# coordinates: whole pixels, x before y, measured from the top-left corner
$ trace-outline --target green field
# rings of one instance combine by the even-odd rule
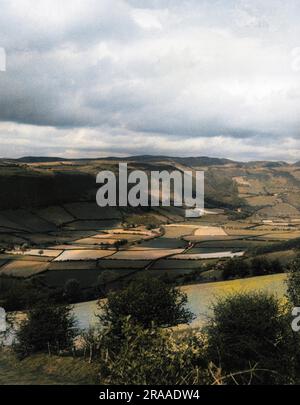
[[[80,358],[49,356],[45,354],[31,356],[21,361],[17,360],[13,354],[8,350],[0,350],[0,385],[51,385],[55,384],[74,385],[83,384],[81,385],[97,384],[97,364],[89,364],[87,360]]]

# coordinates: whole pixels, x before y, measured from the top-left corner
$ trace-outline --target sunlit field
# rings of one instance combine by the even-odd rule
[[[192,327],[201,326],[208,318],[211,312],[211,306],[216,298],[228,295],[235,292],[252,291],[257,291],[262,290],[272,294],[276,294],[279,298],[284,298],[286,290],[285,284],[286,274],[279,274],[277,275],[272,275],[248,278],[246,279],[198,284],[181,287],[182,291],[186,292],[188,299],[188,306],[196,316],[195,320],[191,324]],[[82,328],[87,328],[91,325],[95,325],[97,321],[96,315],[98,312],[97,301],[92,301],[81,303],[75,305],[73,311],[78,320],[79,326]]]

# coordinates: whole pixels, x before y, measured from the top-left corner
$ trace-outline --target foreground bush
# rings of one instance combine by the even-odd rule
[[[56,354],[63,350],[69,350],[73,345],[73,340],[77,333],[75,326],[75,321],[70,312],[71,308],[65,305],[56,305],[46,302],[42,302],[35,305],[28,313],[27,319],[21,323],[16,335],[16,342],[14,346],[15,352],[21,357],[25,357],[31,354],[39,352],[45,352],[49,354]]]
[[[111,328],[111,332],[117,337],[122,335],[122,328],[124,319],[129,316],[131,317],[131,322],[139,325],[146,329],[153,327],[169,327],[185,323],[189,323],[193,318],[193,314],[186,308],[187,300],[187,296],[183,292],[161,280],[149,276],[145,276],[136,279],[127,287],[122,290],[115,292],[109,292],[107,300],[104,304],[100,303],[102,315],[99,317],[102,324]]]
[[[287,290],[288,298],[290,302],[293,306],[300,306],[300,256],[297,256],[296,259],[291,262],[288,271],[287,286]]]
[[[110,342],[110,334],[107,335],[107,340],[102,340],[101,353],[101,357],[99,362],[100,368],[100,381],[109,384],[152,384],[156,385],[175,384],[208,384],[211,380],[211,376],[209,372],[205,367],[206,363],[203,357],[203,343],[200,335],[193,335],[176,339],[171,333],[157,328],[145,329],[140,326],[132,323],[129,318],[122,325],[123,338],[116,352]]]
[[[266,384],[287,383],[294,382],[296,362],[294,339],[290,324],[290,320],[281,307],[279,302],[274,296],[263,293],[242,293],[219,299],[213,308],[213,316],[206,330],[208,342],[207,356],[211,361],[220,366],[225,374],[236,373],[248,370],[252,370],[251,374],[236,374],[235,382],[242,384]]]

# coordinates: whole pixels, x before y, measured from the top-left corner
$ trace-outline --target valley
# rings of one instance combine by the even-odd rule
[[[128,158],[128,169],[155,170],[193,169],[205,171],[205,214],[198,218],[185,218],[184,209],[179,207],[132,208],[120,207],[98,207],[95,200],[97,190],[95,176],[99,170],[113,170],[117,175],[118,159],[73,160],[27,158],[11,161],[0,160],[0,182],[4,191],[0,204],[0,285],[3,289],[10,285],[33,285],[52,294],[62,293],[69,283],[75,283],[77,291],[71,300],[75,302],[91,300],[105,295],[111,289],[116,289],[127,284],[138,275],[149,274],[179,285],[224,281],[224,267],[229,260],[234,258],[239,261],[241,267],[250,263],[256,257],[279,262],[284,267],[296,256],[300,243],[300,166],[277,162],[256,162],[244,163],[218,159],[202,158],[176,158],[148,156]],[[256,275],[241,271],[234,278],[242,278]],[[23,303],[17,303],[13,309],[21,310]]]

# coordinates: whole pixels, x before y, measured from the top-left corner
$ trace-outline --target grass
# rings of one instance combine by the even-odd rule
[[[80,287],[84,289],[85,288],[89,287],[97,282],[97,277],[101,274],[101,270],[93,269],[82,269],[74,268],[76,269],[61,270],[57,271],[53,270],[48,271],[43,274],[44,278],[43,279],[48,286],[53,287],[63,287],[68,280],[73,279],[77,280],[80,284]]]
[[[6,228],[14,230],[18,230],[20,231],[27,230],[27,229],[13,221],[9,220],[5,214],[5,212],[1,212],[3,213],[0,213],[0,226]]]
[[[7,219],[17,223],[24,229],[33,232],[37,231],[38,232],[46,232],[57,229],[55,225],[33,214],[29,211],[24,209],[19,209],[17,210],[8,210],[2,213]]]
[[[297,253],[293,250],[287,250],[283,251],[275,252],[271,253],[267,253],[263,255],[259,256],[255,256],[262,259],[263,258],[269,260],[279,260],[282,265],[286,265],[292,260],[296,257]],[[250,262],[250,259],[247,260]]]
[[[65,357],[50,356],[43,354],[34,355],[21,361],[19,361],[9,349],[2,349],[0,352],[0,385],[81,385],[91,385],[97,383],[97,364],[90,364],[85,360],[81,358]]]
[[[192,235],[193,233],[197,228],[198,227],[194,225],[178,224],[177,226],[175,225],[169,225],[164,227],[164,237],[167,238],[179,238],[185,236]]]
[[[157,225],[167,222],[167,218],[161,215],[153,213],[154,214],[143,213],[145,214],[140,215],[136,214],[132,214],[125,217],[125,221],[127,224],[144,225],[150,224]]]
[[[202,248],[215,249],[215,250],[240,248],[245,249],[253,247],[259,247],[268,246],[271,244],[267,242],[262,240],[256,240],[258,239],[254,240],[237,240],[211,241],[204,241],[197,244],[196,247]]]
[[[120,219],[121,215],[120,211],[114,207],[108,207],[102,208],[97,205],[96,202],[75,202],[77,203],[66,204],[65,207],[70,214],[74,217],[78,219],[84,220],[103,219]]]
[[[115,251],[113,250],[85,249],[83,250],[67,250],[65,251],[55,259],[53,260],[58,262],[76,260],[74,261],[83,260],[87,261],[90,260],[95,260],[100,259],[107,256],[113,255]]]
[[[298,231],[291,231],[289,232],[273,232],[265,234],[263,235],[265,236],[261,236],[260,239],[265,240],[288,240],[295,239],[300,237],[300,232]]]
[[[168,259],[162,259],[157,261],[152,265],[150,270],[157,270],[155,269],[162,270],[183,269],[199,269],[201,268],[203,264],[213,264],[217,262],[218,261],[214,259],[206,260],[186,260],[182,259],[178,260],[170,258]]]
[[[224,296],[235,292],[252,291],[261,290],[276,294],[279,298],[283,298],[286,291],[286,287],[285,282],[286,274],[271,275],[247,278],[238,280],[221,281],[187,285],[180,287],[181,290],[187,293],[188,297],[188,308],[196,315],[196,319],[192,322],[191,326],[194,327],[203,325],[207,318],[211,313],[211,306],[217,297]],[[89,322],[93,327],[95,324],[95,319],[94,315],[98,309],[96,300],[75,305],[73,310],[74,314],[79,321],[81,325],[85,325]],[[170,270],[164,273],[163,269],[150,269],[146,271],[157,277],[165,275],[169,277],[178,277],[180,274],[179,270],[174,273]],[[200,274],[206,278],[210,279],[215,276],[218,278],[219,274],[216,272],[206,272]],[[188,272],[186,268],[184,273],[187,277]]]
[[[24,262],[28,261],[41,262],[48,262],[52,260],[52,258],[50,257],[45,256],[41,256],[21,254],[12,254],[9,253],[5,254],[1,254],[1,259],[10,260],[12,264],[15,261],[20,261]]]
[[[196,326],[203,323],[211,313],[211,306],[216,299],[236,292],[257,291],[261,290],[272,294],[276,294],[278,297],[283,299],[286,292],[286,286],[285,284],[286,274],[275,274],[277,275],[272,275],[253,277],[242,279],[225,281],[221,281],[199,284],[190,285],[181,287],[181,288],[188,296],[189,307],[197,317],[191,325]]]
[[[30,277],[45,271],[48,267],[48,263],[46,262],[32,261],[14,260],[2,266],[0,271],[0,275],[5,275],[24,278]]]
[[[144,248],[142,249],[153,248],[170,249],[183,248],[187,246],[187,242],[183,240],[176,238],[166,237],[165,235],[162,237],[160,237],[146,241],[141,242],[140,244],[133,247],[130,249],[137,249]]]
[[[119,227],[120,225],[119,221],[117,220],[111,219],[113,220],[106,219],[102,219],[104,220],[78,220],[71,223],[66,226],[65,229],[67,230],[82,231],[106,229],[115,227]]]
[[[9,252],[10,254],[15,255],[31,256],[44,257],[54,258],[58,256],[58,255],[62,253],[62,250],[50,249],[28,249],[23,252],[19,250],[13,250]]]
[[[261,195],[263,196],[255,196],[247,197],[246,200],[249,205],[254,206],[266,206],[275,204],[277,197],[275,196]]]
[[[74,220],[74,217],[69,214],[63,207],[57,206],[51,206],[46,208],[35,211],[37,215],[50,222],[52,222],[56,225],[61,225],[63,224]]]
[[[199,247],[195,247],[188,250],[188,254],[199,254],[208,253],[221,252],[231,250],[230,248],[226,247],[216,247],[218,248],[212,247],[201,247],[201,244]]]
[[[145,247],[145,250],[120,251],[116,253],[112,256],[107,259],[110,260],[116,260],[114,259],[123,260],[156,260],[163,257],[177,254],[182,253],[183,249],[151,249],[147,250]]]
[[[50,271],[59,271],[66,270],[64,271],[71,270],[81,270],[96,269],[97,265],[97,261],[88,261],[81,260],[77,261],[59,262],[51,262],[48,269]]]
[[[227,236],[227,234],[222,227],[204,226],[202,226],[195,230],[194,235],[197,236]]]
[[[112,260],[107,260],[103,259],[102,261],[101,259],[97,261],[97,265],[99,269],[112,269],[116,270],[121,269],[133,269],[137,270],[138,269],[142,269],[148,265],[151,261],[151,260],[121,260],[116,259]]]
[[[22,245],[22,244],[26,243],[26,239],[22,238],[23,237],[16,236],[12,234],[6,233],[0,233],[0,245],[1,245],[5,246],[6,244],[17,245]]]
[[[243,252],[219,251],[221,252],[198,253],[196,253],[190,254],[191,253],[180,254],[172,256],[172,259],[181,260],[191,260],[212,259],[230,258],[234,257],[241,256],[245,253]]]

